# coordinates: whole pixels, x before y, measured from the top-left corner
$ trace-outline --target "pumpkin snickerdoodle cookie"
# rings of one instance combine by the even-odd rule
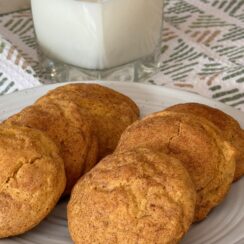
[[[134,150],[108,156],[87,174],[80,179],[72,192],[71,199],[68,206],[68,221],[70,233],[72,238],[75,243],[96,243],[117,244],[138,243],[144,244],[153,243],[166,243],[177,244],[187,231],[193,220],[194,214],[196,195],[195,188],[188,173],[179,160],[164,154],[141,148]]]
[[[56,205],[65,188],[66,180],[63,161],[59,155],[58,149],[51,139],[38,130],[31,129],[26,127],[10,126],[1,125],[0,128],[0,238],[4,238],[21,234],[31,229],[41,222],[50,212]]]
[[[78,84],[71,84],[56,88],[38,100],[37,103],[39,104],[54,100],[71,101],[76,104],[85,111],[88,117],[92,118],[93,122],[93,127],[98,138],[99,148],[99,158],[102,158],[108,154],[112,153],[114,150],[123,131],[132,123],[139,118],[139,110],[137,106],[130,98],[111,89],[97,84],[91,84],[82,83]]]
[[[222,135],[235,147],[237,152],[236,157],[236,168],[234,180],[237,180],[244,175],[244,133],[239,124],[235,119],[222,111],[218,109],[210,107],[206,105],[195,103],[187,103],[185,104],[178,104],[173,106],[166,109],[166,111],[180,112],[184,112],[193,114],[199,116],[201,116],[207,119],[217,126],[221,131]]]
[[[166,153],[180,160],[189,172],[196,187],[197,195],[196,211],[195,216],[195,221],[203,220],[212,208],[216,206],[223,200],[227,193],[233,180],[235,169],[235,156],[236,150],[221,134],[218,128],[214,126],[211,122],[201,117],[190,114],[174,112],[160,112],[149,116],[140,121],[136,122],[125,131],[122,136],[117,149],[118,152],[129,150],[139,147],[145,147],[162,152]]]
[[[97,156],[98,150],[97,139],[92,130],[92,126],[91,122],[77,105],[71,102],[65,101],[59,101],[55,103],[51,101],[47,102],[49,103],[35,104],[24,109],[19,113],[11,117],[4,122],[5,124],[26,126],[31,128],[38,129],[47,134],[56,144],[60,150],[60,154],[64,161],[65,168],[67,179],[66,189],[64,194],[69,194],[73,186],[80,177],[83,174],[90,170],[97,162]]]

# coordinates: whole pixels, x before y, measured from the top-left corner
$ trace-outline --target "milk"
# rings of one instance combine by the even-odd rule
[[[101,70],[110,68],[121,65],[152,54],[159,43],[161,36],[163,0],[86,0],[31,0],[35,30],[39,45],[45,54],[52,59],[83,68]]]

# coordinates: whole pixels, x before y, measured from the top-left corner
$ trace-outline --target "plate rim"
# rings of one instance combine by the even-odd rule
[[[135,82],[117,81],[113,81],[96,80],[92,81],[78,81],[64,82],[48,84],[42,84],[38,86],[28,88],[11,93],[0,96],[0,108],[2,100],[4,102],[8,101],[12,97],[17,95],[22,96],[27,93],[38,92],[38,90],[46,89],[48,93],[48,91],[57,87],[66,85],[71,84],[80,84],[84,83],[89,84],[99,84],[107,87],[116,90],[116,85],[127,88],[131,87],[135,89],[136,88],[144,88],[148,91],[152,90],[154,93],[158,94],[161,90],[164,92],[181,99],[181,97],[184,101],[186,97],[190,97],[188,102],[197,102],[209,105],[213,107],[218,108],[229,114],[239,121],[241,123],[240,119],[238,120],[237,117],[243,116],[243,128],[244,126],[244,114],[242,111],[230,106],[230,105],[221,102],[217,100],[212,99],[193,92],[179,89],[172,88],[164,86]]]
[[[163,85],[156,85],[144,83],[135,82],[117,81],[111,81],[97,80],[95,81],[80,81],[62,82],[58,82],[50,84],[41,84],[37,86],[33,87],[31,87],[20,90],[7,94],[0,96],[0,100],[4,99],[17,94],[23,94],[27,92],[35,91],[41,89],[45,87],[50,87],[50,89],[48,89],[48,91],[52,89],[52,87],[54,88],[70,84],[80,84],[84,83],[89,84],[99,84],[104,85],[110,88],[111,87],[108,86],[117,84],[120,86],[125,86],[130,87],[130,86],[134,87],[138,86],[139,87],[148,87],[158,90],[158,89],[162,89],[169,92],[170,93],[176,92],[184,96],[189,95],[193,96],[193,98],[199,98],[204,100],[208,102],[213,102],[219,104],[224,105],[229,108],[231,108],[237,111],[241,111],[234,108],[226,104],[210,98],[206,97],[194,92],[179,89],[175,88],[167,87]]]

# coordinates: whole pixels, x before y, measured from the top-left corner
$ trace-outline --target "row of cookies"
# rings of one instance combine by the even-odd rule
[[[220,204],[228,192],[233,181],[239,179],[244,173],[243,166],[244,134],[237,121],[222,111],[200,104],[189,103],[176,105],[165,110],[148,116],[134,123],[125,130],[114,153],[103,160],[87,174],[78,181],[72,193],[68,208],[68,219],[70,234],[75,243],[178,243],[187,231],[192,223],[203,220],[213,208]]]
[[[111,89],[95,84],[70,84],[51,91],[33,104],[4,121],[0,126],[0,238],[17,235],[27,231],[35,226],[48,215],[57,203],[61,196],[69,195],[73,186],[80,177],[91,169],[100,159],[114,150],[122,133],[126,127],[139,118],[139,110],[135,103],[127,97]]]

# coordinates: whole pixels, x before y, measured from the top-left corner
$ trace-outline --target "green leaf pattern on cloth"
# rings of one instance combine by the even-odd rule
[[[182,89],[198,93],[204,96],[215,99],[237,108],[244,110],[244,0],[165,0],[165,19],[164,26],[160,72],[155,75],[145,82],[148,83]],[[22,12],[14,13],[0,17],[0,34],[9,41],[4,49],[8,47],[8,51],[3,51],[0,55],[0,61],[4,52],[8,52],[7,56],[22,72],[28,75],[29,80],[26,81],[29,87],[39,84],[36,77],[42,78],[38,65],[38,61],[36,51],[36,42],[33,31],[33,25],[30,11],[24,11]],[[19,82],[19,78],[7,74],[3,71],[0,63],[0,94],[14,91],[16,89],[23,89],[24,83]],[[13,82],[12,88],[7,89],[5,88]],[[1,87],[5,84],[4,89]],[[5,80],[1,83],[1,79]]]

